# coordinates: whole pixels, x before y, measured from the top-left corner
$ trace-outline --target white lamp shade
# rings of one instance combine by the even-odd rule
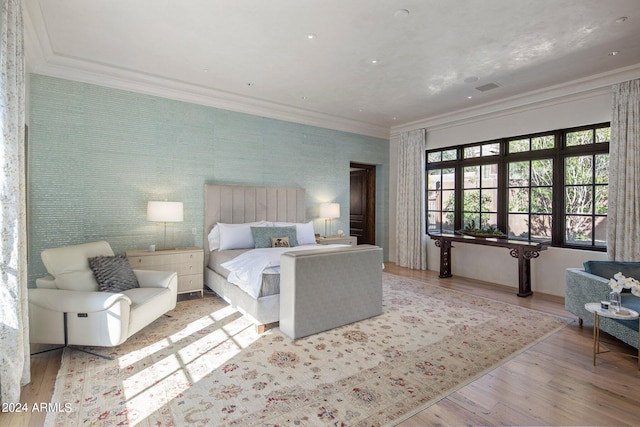
[[[339,203],[320,203],[320,210],[319,214],[320,218],[340,218],[340,207]]]
[[[147,207],[147,221],[160,222],[183,222],[183,202],[149,201]]]

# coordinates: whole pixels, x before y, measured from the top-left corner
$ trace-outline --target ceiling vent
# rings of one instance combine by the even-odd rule
[[[501,87],[497,84],[493,83],[489,83],[484,85],[476,87],[475,89],[479,91],[484,92],[495,89],[499,87]]]

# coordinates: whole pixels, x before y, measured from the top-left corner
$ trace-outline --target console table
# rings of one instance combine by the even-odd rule
[[[441,233],[428,233],[431,239],[435,240],[435,245],[440,248],[440,278],[447,278],[452,276],[451,269],[452,262],[451,251],[453,242],[499,247],[510,249],[510,255],[518,260],[519,284],[519,290],[517,294],[520,297],[525,297],[532,294],[531,285],[531,280],[530,259],[539,257],[539,252],[546,249],[548,244],[541,242],[534,242],[493,238],[483,238],[464,235]]]

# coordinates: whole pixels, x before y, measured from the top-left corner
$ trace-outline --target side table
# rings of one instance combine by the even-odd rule
[[[603,310],[600,303],[585,303],[585,309],[594,314],[594,327],[593,362],[594,367],[596,364],[596,355],[599,354],[608,352],[613,350],[600,351],[600,317],[605,317],[614,319],[631,320],[637,320],[640,322],[640,316],[638,312],[627,308],[621,307],[621,309],[629,313],[629,315],[624,315],[604,309]],[[638,353],[635,355],[628,353],[622,353],[622,354],[636,358],[638,361],[638,370],[640,370],[640,335],[639,333],[638,342]]]
[[[178,294],[198,292],[203,296],[204,274],[203,262],[204,258],[203,249],[198,247],[187,247],[168,250],[162,250],[151,252],[144,250],[134,250],[126,251],[126,255],[133,269],[171,271],[177,272],[178,276]]]

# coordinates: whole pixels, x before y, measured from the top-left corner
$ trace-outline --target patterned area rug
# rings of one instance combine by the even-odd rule
[[[470,382],[564,326],[565,320],[531,310],[433,286],[405,278],[384,273],[384,315],[294,341],[281,334],[276,327],[259,336],[252,325],[220,299],[212,297],[179,302],[171,317],[162,317],[118,347],[90,349],[115,357],[112,362],[82,352],[65,349],[52,401],[64,410],[48,414],[46,424],[55,426],[116,425],[168,426],[255,425],[285,426],[292,425],[371,426],[392,424],[412,415]]]

